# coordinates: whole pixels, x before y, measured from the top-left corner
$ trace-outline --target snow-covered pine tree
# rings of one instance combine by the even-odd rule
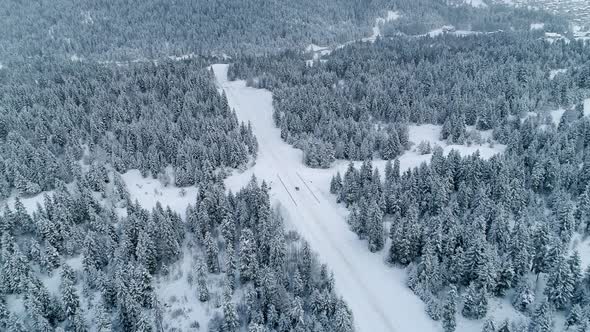
[[[339,195],[342,189],[342,178],[339,171],[337,174],[332,178],[330,186],[330,193],[334,194],[335,195]]]
[[[528,280],[525,278],[521,278],[519,283],[517,285],[512,299],[512,303],[515,308],[519,311],[523,312],[531,310],[533,304],[535,300],[535,295],[534,291],[530,286]]]
[[[366,220],[367,226],[368,240],[369,250],[372,252],[380,251],[384,247],[385,241],[384,233],[383,214],[377,202],[372,198],[367,209],[366,208],[367,214]]]
[[[572,298],[574,289],[574,282],[571,269],[565,257],[560,256],[558,261],[549,274],[544,293],[547,297],[548,302],[555,308],[559,310],[563,309],[568,306]]]
[[[246,282],[254,279],[258,268],[258,262],[256,249],[256,245],[252,231],[247,228],[242,230],[240,241],[239,264],[240,278],[242,282]]]
[[[547,300],[543,300],[537,307],[530,321],[529,328],[528,330],[531,332],[549,332],[553,331],[554,325],[553,314],[553,310],[550,304]]]
[[[496,330],[494,322],[492,319],[486,319],[482,327],[482,332],[496,332]]]
[[[444,302],[442,314],[442,320],[443,328],[445,332],[454,332],[456,328],[457,297],[457,291],[455,286],[451,285]]]
[[[488,308],[488,303],[487,294],[485,288],[478,284],[473,281],[469,286],[467,290],[464,295],[464,303],[462,311],[463,316],[467,318],[474,319],[482,319],[486,315]]]
[[[205,302],[209,300],[210,296],[207,284],[207,277],[205,265],[203,263],[200,259],[197,263],[196,275],[197,285],[197,291],[198,297],[201,302]]]
[[[218,254],[219,256],[219,249],[216,241],[212,237],[210,232],[206,232],[205,239],[206,263],[209,273],[220,273],[219,259]]]

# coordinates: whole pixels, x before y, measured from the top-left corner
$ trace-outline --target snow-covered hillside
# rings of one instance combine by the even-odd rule
[[[369,38],[364,38],[363,41],[369,41],[374,42],[377,38],[381,36],[381,29],[382,25],[388,22],[393,21],[399,19],[400,15],[398,12],[392,11],[388,11],[386,16],[384,17],[380,17],[376,19],[375,25],[372,29],[372,34]]]
[[[362,38],[359,40],[352,40],[336,46],[334,48],[330,48],[325,46],[321,46],[314,44],[310,44],[305,48],[305,52],[313,54],[313,60],[308,60],[307,65],[312,67],[313,61],[319,59],[325,55],[330,55],[334,49],[340,49],[350,44],[358,41],[365,42],[375,42],[377,38],[382,36],[381,29],[385,23],[397,20],[402,16],[398,11],[394,11],[388,10],[385,16],[381,17],[377,17],[371,31],[373,32],[370,36]]]
[[[590,2],[586,0],[495,0],[493,2],[516,6],[520,6],[532,8],[540,8],[547,11],[569,17],[574,23],[581,25],[586,25],[590,24]]]
[[[479,8],[483,7],[487,7],[487,4],[482,0],[465,0],[465,3],[474,7]]]

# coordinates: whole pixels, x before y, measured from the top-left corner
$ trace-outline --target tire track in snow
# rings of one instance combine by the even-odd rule
[[[315,194],[311,189],[306,182],[297,171],[296,173],[297,175],[301,180],[305,186],[313,196],[317,202],[321,204],[320,200],[319,200]]]
[[[283,181],[278,173],[277,172],[277,176],[279,180],[282,184],[285,190],[288,194],[293,202],[296,207],[297,205],[297,204],[294,199],[287,187]]]

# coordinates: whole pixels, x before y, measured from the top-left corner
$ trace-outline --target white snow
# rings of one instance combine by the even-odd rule
[[[590,98],[586,99],[585,98],[584,105],[584,109],[583,111],[585,116],[586,116],[590,115]]]
[[[560,122],[562,117],[565,112],[565,109],[559,109],[551,111],[550,110],[550,115],[554,124],[558,126]]]
[[[60,267],[52,271],[50,275],[42,275],[41,280],[44,285],[51,294],[59,294],[59,287],[61,279],[62,267]],[[65,263],[71,267],[75,271],[81,271],[83,267],[82,262],[82,255],[78,255],[78,256],[65,259]]]
[[[306,52],[317,52],[321,51],[329,49],[327,48],[329,47],[321,46],[317,45],[312,43],[313,44],[309,44],[305,49]]]
[[[465,30],[457,30],[451,33],[457,36],[462,37],[472,35],[478,35],[483,33],[479,31]]]
[[[376,39],[382,35],[381,28],[384,23],[396,20],[400,18],[401,14],[397,11],[393,11],[389,10],[385,17],[379,17],[375,19],[375,24],[372,29],[372,34],[368,37],[362,38],[359,40],[351,40],[335,47],[334,49],[340,49],[355,42],[361,41],[362,42],[368,42],[372,43],[376,41]]]
[[[585,30],[581,27],[577,25],[573,25],[572,28],[574,39],[583,41],[587,41],[590,40],[590,30]]]
[[[459,36],[463,36],[471,34],[477,34],[481,32],[479,32],[463,30],[456,31],[455,27],[451,25],[445,25],[440,28],[432,30],[426,34],[419,36],[428,36],[433,38],[441,35],[449,33],[454,34]]]
[[[510,302],[510,294],[504,298],[498,298],[491,296],[488,300],[488,317],[493,319],[497,330],[503,322],[507,319],[513,322],[525,321],[528,322],[528,317],[514,309],[514,308]],[[466,319],[461,316],[462,304],[458,303],[458,315],[456,332],[474,332],[481,331],[485,320],[476,320]]]
[[[214,306],[215,291],[222,288],[208,280],[211,300],[205,303],[199,302],[196,287],[190,285],[187,278],[191,271],[193,256],[190,249],[185,245],[182,259],[170,266],[170,271],[169,275],[162,277],[158,277],[155,281],[155,291],[164,308],[164,320],[166,325],[165,330],[188,331],[196,331],[197,329],[191,328],[191,324],[198,323],[199,330],[204,331],[208,331],[208,324],[217,309]]]
[[[318,52],[315,55],[315,57],[316,59],[320,57],[320,56],[329,55],[333,52],[330,50],[322,50]]]
[[[552,80],[557,76],[557,75],[566,73],[567,71],[567,69],[555,69],[550,71],[549,79]]]
[[[347,210],[344,206],[337,204],[334,196],[329,193],[329,183],[336,170],[346,171],[347,161],[338,161],[329,169],[309,169],[302,164],[302,151],[291,147],[280,138],[280,130],[274,126],[272,118],[272,93],[266,90],[246,87],[245,81],[227,81],[227,65],[219,64],[212,66],[219,85],[226,93],[230,106],[234,108],[241,121],[250,121],[259,143],[258,157],[254,166],[246,171],[232,175],[224,181],[228,189],[235,191],[243,187],[255,174],[259,180],[266,180],[271,186],[270,194],[273,205],[279,206],[288,223],[304,237],[334,273],[337,290],[353,311],[357,328],[359,332],[388,331],[396,332],[415,331],[427,332],[440,330],[439,324],[430,319],[425,312],[425,305],[409,289],[405,284],[406,275],[405,270],[388,266],[385,262],[386,250],[377,255],[369,252],[366,242],[360,240],[349,228],[346,222]],[[438,140],[440,129],[436,126],[416,126],[411,129],[410,138],[436,141],[448,151],[454,146],[446,146]],[[413,167],[430,160],[430,155],[419,155],[415,152],[408,152],[400,157],[401,168]],[[471,147],[457,146],[462,153],[471,153],[478,148],[485,151],[485,147]],[[482,155],[491,155],[502,150],[499,145]],[[373,165],[383,167],[386,161],[375,161]]]
[[[60,277],[62,268],[54,270],[49,276],[45,275],[41,276],[41,280],[44,285],[51,294],[59,294]]]
[[[474,7],[479,8],[486,8],[487,6],[487,4],[482,0],[465,0],[465,3]]]
[[[553,32],[546,32],[545,35],[546,37],[551,38],[563,38],[563,36],[561,34]]]
[[[463,37],[472,35],[491,34],[500,33],[504,30],[499,30],[484,32],[480,31],[468,30],[458,30],[452,25],[445,25],[439,28],[434,29],[425,34],[411,35],[407,37],[417,38],[424,37],[429,37],[433,38],[445,34],[449,34],[454,35],[459,37]]]
[[[431,37],[435,37],[443,34],[444,33],[443,28],[438,28],[440,29],[436,29],[432,30],[425,35],[427,35]]]
[[[36,211],[38,204],[43,206],[45,194],[47,194],[50,198],[53,194],[53,191],[45,191],[33,196],[23,197],[16,193],[15,193],[5,200],[0,202],[0,213],[6,205],[12,209],[14,209],[15,202],[17,196],[23,204],[27,212],[27,213],[31,214]]]
[[[396,11],[393,11],[389,10],[385,19],[385,21],[391,21],[396,20],[400,18],[400,13]]]
[[[75,54],[74,54],[70,56],[70,60],[73,62],[79,62],[83,61],[83,58]]]
[[[380,17],[375,20],[375,24],[373,28],[372,29],[372,36],[361,39],[364,42],[373,42],[379,37],[382,35],[381,30],[382,25],[386,23],[387,22],[393,21],[399,19],[400,15],[399,12],[390,10],[385,17]]]
[[[506,146],[501,144],[496,143],[492,146],[486,143],[480,144],[472,144],[471,146],[451,144],[440,140],[442,127],[438,125],[426,124],[422,125],[409,125],[409,140],[416,145],[423,141],[429,142],[431,146],[438,145],[442,147],[445,154],[447,154],[452,150],[456,150],[462,155],[471,155],[478,151],[482,158],[487,159],[505,150]],[[484,131],[477,131],[474,126],[466,128],[470,131],[478,132],[482,139],[484,141],[491,138],[492,130]],[[414,151],[410,151],[401,156],[400,161],[406,158],[411,159],[420,156]],[[431,155],[426,155],[428,161]],[[420,165],[418,164],[411,167]]]
[[[558,33],[552,32],[545,32],[545,40],[549,42],[550,43],[552,43],[559,40],[563,40],[566,42],[564,43],[569,43],[571,41],[569,39]]]
[[[168,58],[174,61],[179,61],[191,59],[195,57],[196,55],[193,53],[188,53],[190,54],[186,54],[178,56],[168,56]]]
[[[171,182],[168,186],[164,186],[159,180],[149,177],[143,178],[139,170],[131,170],[121,175],[127,187],[132,201],[137,200],[143,208],[150,210],[155,207],[157,202],[160,202],[163,207],[169,206],[174,211],[178,213],[184,218],[187,206],[194,203],[198,192],[196,187],[179,188],[172,184],[173,180],[171,178]]]
[[[10,294],[12,295],[6,295],[6,307],[10,309],[10,312],[17,315],[17,316],[22,317],[26,314],[26,310],[24,306],[23,297],[22,295]]]
[[[329,47],[319,46],[315,44],[310,44],[305,48],[305,52],[313,54],[312,59],[308,60],[306,60],[306,65],[309,67],[313,67],[314,63],[314,61],[326,61],[324,60],[320,60],[322,56],[331,55],[332,51]]]
[[[533,23],[530,25],[530,29],[531,31],[544,29],[545,24],[543,23]]]
[[[319,61],[321,63],[325,63],[329,60],[323,59],[319,59],[319,60],[314,57],[314,59],[310,60],[306,60],[306,66],[309,67],[313,67],[316,62]]]
[[[0,62],[0,70],[4,69],[5,68],[3,64]]]
[[[590,264],[590,238],[585,238],[578,233],[576,233],[573,238],[570,253],[577,249],[580,256],[581,262],[581,268],[584,272]]]
[[[93,17],[89,11],[87,11],[82,13],[83,18],[82,21],[83,24],[88,24],[90,25],[94,23]]]

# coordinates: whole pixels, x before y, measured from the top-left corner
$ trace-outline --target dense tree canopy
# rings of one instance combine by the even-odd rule
[[[150,174],[155,177],[170,165],[174,167],[176,184],[183,186],[195,184],[199,180],[214,176],[213,171],[220,167],[237,167],[244,164],[257,150],[256,140],[248,126],[239,123],[233,111],[229,109],[225,96],[219,94],[208,71],[203,68],[203,61],[172,61],[155,64],[141,64],[125,67],[59,61],[49,64],[45,61],[7,69],[2,72],[5,84],[0,89],[0,197],[7,197],[12,186],[29,195],[53,188],[56,180],[71,182],[79,170],[76,162],[84,156],[110,163],[119,173],[131,169],[140,169],[144,175]],[[91,171],[92,177],[101,175]]]
[[[547,325],[552,318],[551,310],[563,310],[569,313],[577,326],[588,320],[587,314],[581,314],[581,307],[588,308],[590,290],[587,283],[590,271],[581,271],[579,253],[570,249],[574,235],[588,236],[590,227],[588,212],[590,188],[588,168],[590,118],[573,110],[563,117],[559,126],[547,124],[537,117],[509,120],[497,130],[509,144],[506,153],[484,160],[477,154],[464,158],[455,150],[444,156],[441,148],[435,149],[430,163],[400,173],[398,161],[386,165],[384,181],[368,160],[358,170],[351,164],[344,175],[337,174],[332,180],[331,191],[350,208],[349,225],[363,239],[367,239],[370,251],[381,250],[383,245],[375,246],[375,239],[382,243],[385,236],[382,219],[375,227],[375,207],[392,223],[388,234],[392,245],[387,249],[390,263],[408,266],[408,286],[430,306],[437,306],[447,287],[458,287],[463,295],[463,317],[480,319],[486,316],[489,296],[503,297],[514,287],[512,302],[518,311],[532,312],[535,299],[533,276],[546,280],[543,292],[547,305],[540,298],[530,326]],[[442,315],[445,328],[451,329],[453,319]],[[438,311],[428,311],[434,319],[438,319]],[[443,310],[452,310],[452,303],[448,303]]]
[[[516,32],[498,33],[460,37],[449,35],[432,38],[383,38],[374,43],[355,43],[334,52],[312,66],[306,65],[304,53],[288,52],[274,56],[244,58],[230,66],[230,78],[250,78],[250,83],[274,91],[275,121],[286,141],[304,149],[308,157],[306,163],[311,166],[326,166],[333,158],[361,160],[377,155],[385,159],[391,159],[401,154],[408,146],[406,123],[430,123],[443,125],[442,138],[461,145],[467,140],[466,126],[473,126],[481,130],[497,129],[510,117],[522,117],[527,113],[551,108],[568,107],[580,101],[590,91],[590,46],[579,41],[550,43],[538,39],[534,34]],[[567,69],[568,74],[549,79],[552,69]]]

